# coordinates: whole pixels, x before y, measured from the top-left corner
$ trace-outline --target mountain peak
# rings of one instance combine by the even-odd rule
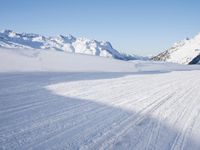
[[[194,39],[199,40],[200,43],[200,31],[194,38]]]
[[[16,37],[17,35],[17,33],[12,30],[8,29],[6,29],[2,31],[1,34],[5,35],[3,36]]]
[[[13,33],[15,31],[8,29],[4,29],[6,30],[1,31],[1,33],[10,34],[8,33]]]
[[[179,42],[175,43],[172,47],[165,51],[152,58],[153,60],[160,61],[164,61],[177,63],[184,64],[192,64],[192,62],[199,62],[197,60],[198,58],[200,62],[200,56],[199,58],[200,52],[200,33],[197,34],[197,35],[192,38],[191,39],[187,38],[186,39]],[[194,60],[195,58],[195,61]]]

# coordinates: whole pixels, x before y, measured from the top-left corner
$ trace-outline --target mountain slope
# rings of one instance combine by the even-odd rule
[[[151,59],[158,61],[164,61],[177,63],[184,64],[196,64],[200,62],[200,33],[193,38],[191,39],[186,39],[177,43],[174,44],[171,48],[166,51],[165,51],[154,57]]]
[[[61,35],[54,37],[48,37],[36,34],[18,33],[15,32],[11,30],[6,30],[1,32],[0,33],[0,46],[6,48],[11,48],[42,49],[51,49],[68,52],[75,53],[79,53],[91,55],[101,56],[106,57],[110,57],[123,60],[128,60],[143,59],[143,57],[141,57],[133,55],[129,55],[123,54],[119,52],[112,47],[111,43],[107,42],[92,40],[85,38],[77,38],[71,35]]]

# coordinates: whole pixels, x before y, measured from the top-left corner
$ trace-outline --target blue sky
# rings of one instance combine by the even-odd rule
[[[200,32],[200,0],[0,0],[0,29],[11,29],[20,32],[29,32],[47,35],[67,34],[71,34],[78,37],[82,36],[93,39],[110,41],[115,49],[129,53],[133,53],[141,55],[150,55],[159,53],[169,47],[175,42],[183,39],[187,37],[191,37]]]

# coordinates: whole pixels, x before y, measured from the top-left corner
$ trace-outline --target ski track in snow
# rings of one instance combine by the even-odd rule
[[[198,78],[200,71],[196,70],[192,71],[177,71],[164,73],[140,74],[128,73],[121,74],[117,73],[109,74],[107,78],[101,73],[78,73],[74,74],[68,73],[5,73],[0,74],[0,149],[78,149],[138,149],[165,150],[200,149],[200,119],[200,79]]]

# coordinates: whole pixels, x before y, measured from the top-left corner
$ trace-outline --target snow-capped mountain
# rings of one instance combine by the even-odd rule
[[[139,56],[133,55],[129,55],[121,53],[116,50],[112,47],[111,43],[102,41],[91,40],[86,38],[77,38],[71,35],[61,35],[53,37],[48,37],[37,34],[19,33],[17,33],[11,30],[5,30],[1,32],[0,33],[0,47],[9,48],[15,48],[36,49],[51,49],[68,52],[74,53],[78,53],[92,55],[107,57],[110,57],[123,60],[129,60],[142,59],[144,58]]]
[[[200,33],[193,37],[195,38],[189,39],[188,38],[184,40],[174,44],[171,48],[167,50],[152,58],[153,60],[160,61],[164,61],[177,63],[184,64],[196,64],[200,63]]]

